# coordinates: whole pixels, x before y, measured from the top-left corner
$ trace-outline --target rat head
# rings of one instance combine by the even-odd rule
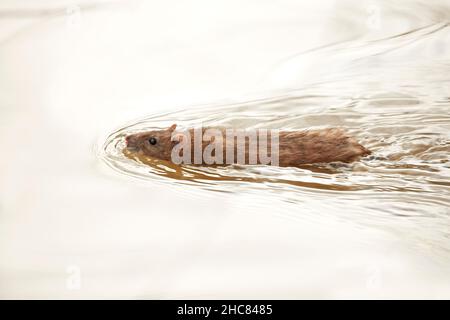
[[[128,151],[136,152],[148,156],[164,160],[171,160],[171,153],[172,149],[176,142],[172,141],[172,134],[176,128],[176,124],[174,124],[167,129],[163,130],[156,130],[133,134],[126,136],[126,143]]]

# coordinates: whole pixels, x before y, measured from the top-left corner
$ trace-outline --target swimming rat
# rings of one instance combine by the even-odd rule
[[[306,164],[338,162],[353,162],[363,156],[369,155],[371,152],[360,144],[352,137],[346,134],[344,130],[339,128],[329,128],[325,129],[284,131],[278,131],[278,161],[277,165],[283,167],[296,167]],[[166,129],[149,131],[127,135],[126,142],[128,151],[136,152],[139,154],[159,159],[173,162],[172,153],[172,149],[181,142],[186,141],[186,135],[176,132],[176,124]],[[230,145],[230,141],[235,143],[236,139],[228,139],[223,128],[216,128],[223,133],[222,137],[211,139],[222,145],[223,159],[225,159],[226,147]],[[245,140],[245,164],[249,164],[249,141]],[[191,152],[190,159],[194,158],[193,154],[195,149],[193,138],[190,142],[191,146],[187,150]],[[271,151],[271,134],[267,138],[267,154],[270,155]],[[204,151],[209,142],[202,141],[200,150]],[[190,137],[195,137],[194,128],[187,131]],[[262,164],[259,155],[257,158],[257,164]],[[200,164],[207,165],[208,163],[202,159]],[[236,144],[231,144],[234,148],[234,154],[236,154]],[[201,132],[204,134],[206,130],[211,128],[203,128]],[[181,151],[181,156],[185,151]]]

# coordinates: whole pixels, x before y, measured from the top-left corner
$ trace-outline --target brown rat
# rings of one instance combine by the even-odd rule
[[[306,164],[336,162],[351,162],[371,153],[368,149],[359,144],[355,139],[349,136],[340,127],[314,130],[278,131],[278,142],[278,160],[275,164],[284,167],[296,167]],[[186,148],[179,153],[181,157],[185,151],[192,163],[206,165],[211,163],[203,159],[195,163],[193,154],[195,149],[194,142],[195,133],[193,129],[189,129],[183,134],[175,131],[175,124],[167,129],[150,131],[128,135],[126,141],[128,150],[154,158],[175,162],[172,151],[180,142],[191,148]],[[213,156],[217,152],[222,152],[224,161],[218,164],[228,163],[255,164],[255,162],[249,162],[249,139],[245,140],[245,163],[236,159],[237,151],[236,139],[229,139],[223,128],[215,128],[215,132],[223,133],[222,135],[213,137],[211,141],[202,141],[199,145],[203,152],[211,142],[217,143],[220,148],[212,152]],[[270,133],[267,137],[267,155],[270,157],[272,149],[271,137]],[[227,146],[234,155],[232,162],[225,162]],[[258,164],[269,164],[257,156],[254,160]],[[209,128],[203,128],[200,132],[204,134]],[[230,146],[234,146],[232,151]],[[257,148],[259,153],[259,144]]]

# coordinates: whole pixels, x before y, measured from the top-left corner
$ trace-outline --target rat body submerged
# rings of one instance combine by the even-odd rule
[[[270,164],[284,167],[296,167],[307,164],[337,162],[352,162],[371,153],[368,149],[359,144],[355,139],[349,136],[341,128],[333,128],[314,130],[276,131],[277,138],[275,142],[270,134],[264,141],[266,145],[263,151],[258,143],[256,150],[256,156],[251,156],[252,145],[249,139],[243,141],[241,158],[234,156],[239,154],[239,145],[235,145],[236,139],[228,136],[223,128],[202,128],[199,133],[204,134],[212,130],[217,134],[207,139],[200,137],[200,142],[196,144],[194,138],[188,141],[185,139],[198,136],[198,129],[190,129],[181,133],[175,131],[177,125],[173,125],[167,129],[150,131],[128,135],[126,141],[128,150],[150,157],[173,162],[179,164],[174,158],[174,148],[180,149],[180,144],[185,144],[179,155],[193,162],[186,162],[202,165],[239,163],[240,164],[268,164],[261,155],[267,153],[268,157],[276,155],[277,159]],[[211,162],[211,160],[201,158],[199,162],[195,162],[195,151],[205,152],[211,149],[211,143],[216,144],[213,153],[215,160],[219,159],[225,162]],[[256,130],[257,141],[260,142],[262,130]],[[227,149],[233,156],[231,162],[227,161]]]

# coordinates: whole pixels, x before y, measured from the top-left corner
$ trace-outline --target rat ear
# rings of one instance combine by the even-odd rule
[[[177,126],[176,124],[172,124],[169,128],[168,130],[173,132],[175,130]]]
[[[172,134],[171,139],[171,141],[176,142],[178,143],[183,141],[185,139],[185,135],[182,133],[174,133],[176,134]]]

